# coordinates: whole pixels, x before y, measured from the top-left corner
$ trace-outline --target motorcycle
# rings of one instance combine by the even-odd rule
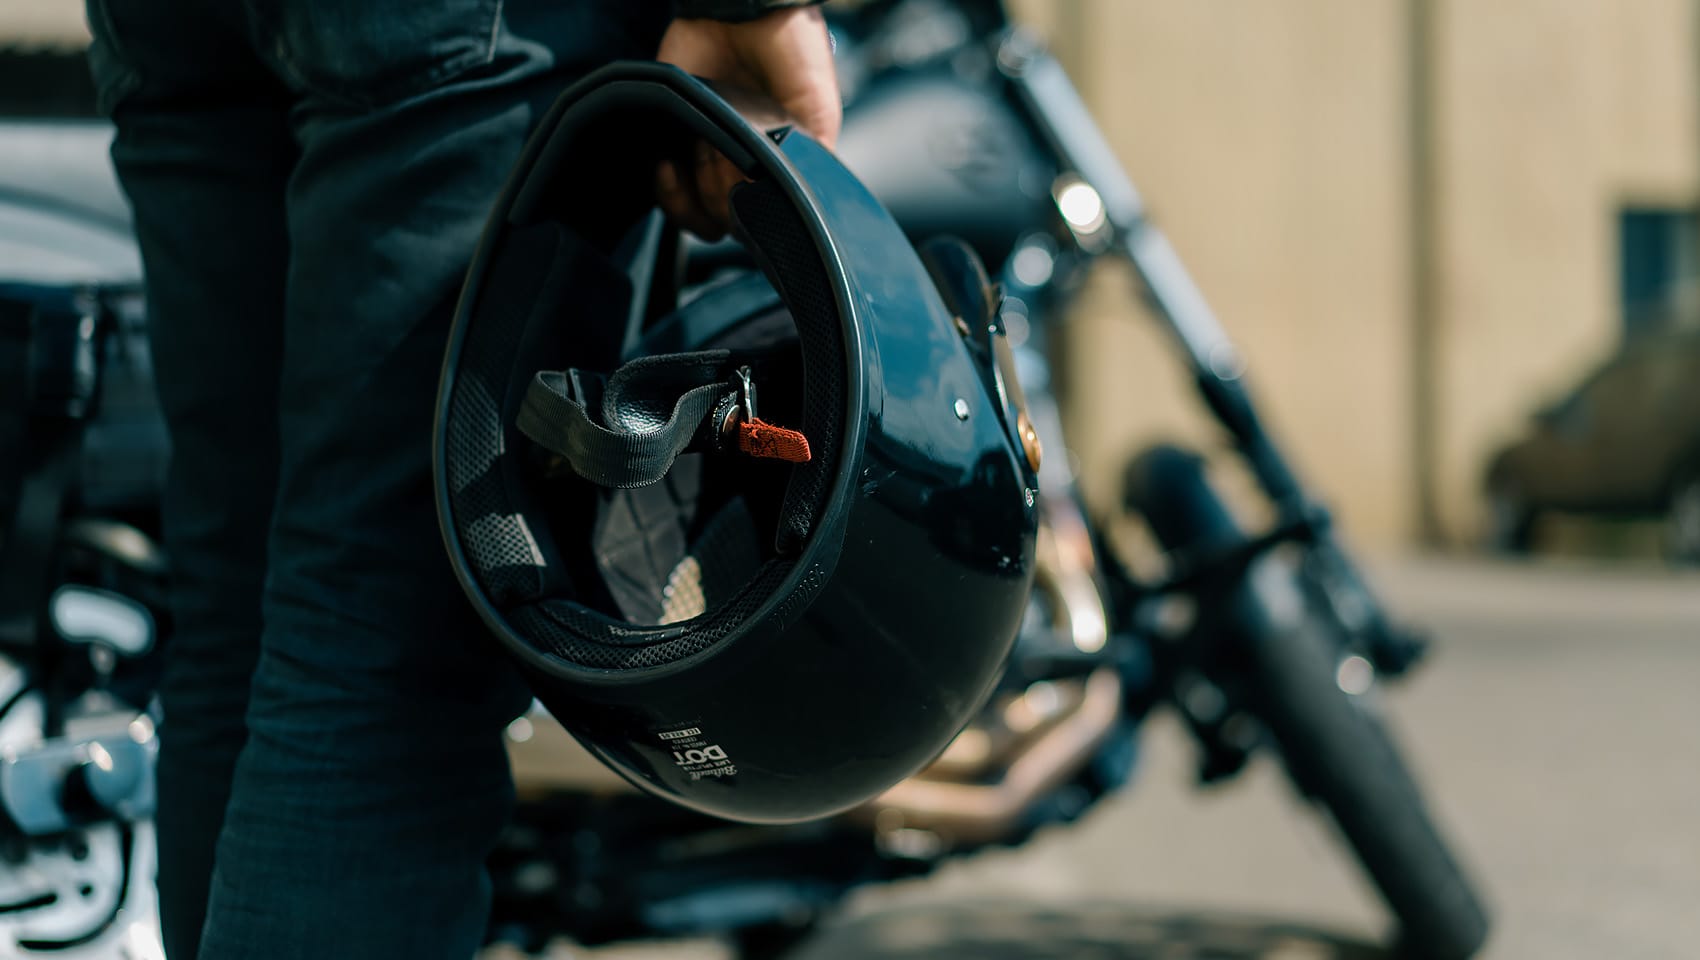
[[[1489,930],[1486,909],[1431,816],[1375,701],[1378,680],[1403,676],[1426,652],[1421,636],[1393,624],[1351,560],[1325,510],[1300,481],[1257,416],[1239,355],[1103,137],[1060,64],[1009,19],[1000,0],[873,0],[830,13],[848,111],[838,152],[917,240],[948,232],[970,242],[1001,285],[991,320],[1005,331],[1030,418],[1022,439],[1041,464],[1042,516],[1035,587],[1008,672],[992,702],[932,765],[851,813],[811,823],[756,827],[719,822],[635,793],[590,758],[539,708],[507,730],[519,798],[515,822],[489,863],[496,890],[489,939],[536,951],[560,936],[588,945],[638,938],[721,936],[750,959],[782,956],[858,887],[926,874],[950,859],[1023,842],[1039,828],[1076,819],[1131,778],[1142,720],[1158,709],[1175,710],[1197,743],[1201,783],[1231,779],[1259,749],[1274,748],[1297,790],[1331,820],[1396,919],[1401,949],[1418,958],[1468,958]],[[149,677],[170,629],[162,592],[166,568],[150,503],[79,493],[100,477],[143,475],[157,466],[140,442],[96,468],[87,461],[100,431],[129,438],[154,429],[112,413],[109,395],[146,370],[135,349],[146,323],[125,307],[130,281],[0,288],[0,301],[34,318],[12,334],[40,371],[30,383],[73,382],[82,406],[9,398],[55,426],[18,431],[30,455],[0,557],[0,589],[0,602],[15,681],[39,712],[17,722],[25,748],[5,748],[16,698],[0,711],[0,835],[30,863],[97,827],[129,829],[123,897],[93,938],[146,917],[152,895],[135,884],[151,798]],[[1127,464],[1118,516],[1092,516],[1072,474],[1046,348],[1085,272],[1104,257],[1131,264],[1153,315],[1171,334],[1201,396],[1268,499],[1276,519],[1264,530],[1244,531],[1210,482],[1199,454],[1171,445],[1146,450]],[[1162,576],[1141,575],[1115,548],[1108,531],[1125,516],[1140,518],[1164,554]],[[680,270],[687,285],[737,260],[734,247],[687,245]],[[65,720],[86,714],[125,719],[124,743]],[[55,908],[38,906],[0,910],[0,930]],[[140,772],[121,791],[103,765]],[[72,492],[57,499],[21,495],[34,487]],[[26,820],[32,804],[64,815]]]
[[[157,492],[164,468],[165,430],[152,397],[139,257],[105,153],[111,132],[97,125],[38,122],[0,125],[0,608],[0,956],[160,959],[151,820],[156,717],[148,710],[168,618],[164,612],[166,561],[156,545]]]

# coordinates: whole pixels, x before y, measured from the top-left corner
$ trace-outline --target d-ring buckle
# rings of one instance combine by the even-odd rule
[[[732,403],[724,405],[719,427],[722,443],[734,448],[738,445],[738,428],[740,423],[752,423],[756,420],[755,388],[749,366],[741,366],[735,371],[732,381],[736,392]]]
[[[741,366],[736,372],[738,392],[738,399],[740,415],[745,422],[753,422],[756,418],[755,408],[756,398],[756,393],[749,366]]]

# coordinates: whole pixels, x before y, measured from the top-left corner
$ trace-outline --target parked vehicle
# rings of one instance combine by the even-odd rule
[[[1700,563],[1700,328],[1663,330],[1632,339],[1555,402],[1535,413],[1527,433],[1494,455],[1483,479],[1490,510],[1489,543],[1506,552],[1526,552],[1533,546],[1538,520],[1551,512],[1622,518],[1665,519],[1668,556],[1678,563]]]
[[[0,955],[78,958],[159,958],[152,830],[154,718],[148,711],[158,660],[156,636],[169,625],[163,614],[165,561],[151,537],[165,457],[164,428],[154,401],[145,332],[139,255],[106,155],[111,129],[95,122],[0,122]]]
[[[560,935],[585,943],[671,936],[723,935],[750,958],[781,955],[858,886],[926,873],[952,857],[1023,842],[1040,826],[1073,820],[1131,776],[1141,721],[1155,709],[1174,709],[1198,741],[1202,783],[1231,778],[1259,748],[1274,747],[1297,789],[1335,822],[1397,922],[1399,944],[1416,958],[1462,958],[1474,955],[1487,934],[1487,913],[1429,813],[1376,704],[1376,678],[1402,675],[1425,650],[1418,637],[1392,625],[1352,564],[1325,512],[1298,479],[1257,417],[1233,347],[1097,129],[1060,65],[1010,22],[998,0],[875,0],[839,16],[834,25],[849,107],[840,153],[917,239],[952,231],[970,241],[1002,285],[1003,299],[988,321],[1006,331],[1043,462],[1038,578],[1018,644],[995,700],[928,769],[850,814],[809,823],[760,827],[726,824],[632,792],[581,751],[539,710],[508,729],[520,798],[514,827],[490,861],[495,893],[490,939],[537,949]],[[1276,508],[1269,530],[1242,531],[1208,482],[1198,455],[1171,446],[1150,450],[1129,464],[1124,507],[1144,517],[1169,560],[1163,579],[1139,578],[1107,548],[1107,517],[1090,517],[1075,488],[1043,347],[1085,268],[1106,255],[1131,262],[1206,402]],[[87,476],[42,473],[44,458],[0,458],[61,493],[33,506],[5,498],[5,549],[49,572],[21,605],[7,663],[42,713],[18,716],[29,756],[91,755],[87,734],[52,719],[95,701],[130,719],[129,739],[151,751],[146,680],[155,642],[169,643],[155,512],[120,503],[101,507],[81,493]],[[131,287],[63,279],[0,292],[0,303],[24,303],[49,288],[90,309],[51,368],[101,394],[102,378],[74,374],[125,368],[126,311],[116,308]],[[89,771],[57,759],[40,767],[44,789],[21,799],[0,775],[1,835],[26,857],[47,857],[83,828],[62,817],[20,827],[20,801],[66,812],[66,785]],[[148,901],[134,882],[134,857],[117,875],[132,893],[67,949],[91,958],[122,930],[147,942]],[[129,833],[142,856],[151,780],[141,778],[125,800],[81,815]],[[0,931],[56,918],[74,901],[56,896],[0,913]],[[696,246],[687,279],[738,262],[735,247]],[[77,587],[107,605],[103,622],[51,600]],[[75,417],[52,412],[50,422],[83,436],[102,420],[92,398]],[[41,321],[11,328],[34,357]],[[140,477],[153,461],[144,455],[118,470]],[[35,450],[28,430],[16,448]]]

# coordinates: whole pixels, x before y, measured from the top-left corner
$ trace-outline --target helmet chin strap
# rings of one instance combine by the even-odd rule
[[[807,440],[800,432],[765,423],[755,416],[754,390],[750,370],[725,349],[645,357],[629,362],[606,379],[581,370],[539,371],[528,386],[516,418],[516,427],[546,452],[560,458],[577,475],[606,488],[630,488],[661,481],[678,457],[687,452],[723,452],[731,448],[753,457],[803,463],[812,458]]]

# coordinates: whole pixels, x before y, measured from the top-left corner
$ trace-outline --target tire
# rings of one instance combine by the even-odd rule
[[[1400,923],[1402,943],[1410,956],[1438,960],[1471,957],[1487,938],[1488,922],[1485,910],[1427,810],[1420,791],[1380,715],[1343,691],[1336,681],[1338,643],[1329,636],[1330,626],[1308,608],[1302,620],[1251,634],[1249,646],[1259,683],[1255,710],[1279,746],[1290,775],[1300,790],[1326,808]]]
[[[1700,469],[1692,469],[1684,472],[1673,486],[1666,517],[1666,531],[1665,535],[1667,556],[1672,563],[1687,566],[1700,565]]]
[[[1524,502],[1511,481],[1500,478],[1490,485],[1487,494],[1488,510],[1486,544],[1493,552],[1515,556],[1525,556],[1531,553],[1534,545],[1534,533],[1538,517],[1537,513]]]
[[[1344,638],[1279,556],[1265,555],[1228,600],[1229,645],[1243,656],[1248,703],[1278,747],[1296,788],[1327,811],[1399,922],[1404,953],[1423,960],[1460,960],[1474,955],[1488,936],[1487,912],[1428,812],[1419,789],[1381,717],[1361,700],[1344,692],[1336,679]],[[1201,459],[1185,451],[1164,447],[1145,453],[1130,466],[1126,488],[1128,504],[1142,511],[1165,548],[1172,551],[1201,543],[1219,544],[1244,536],[1204,476]]]
[[[740,931],[733,937],[734,954],[738,960],[779,960],[790,955],[816,931],[813,925],[786,926],[777,924],[751,928]]]

